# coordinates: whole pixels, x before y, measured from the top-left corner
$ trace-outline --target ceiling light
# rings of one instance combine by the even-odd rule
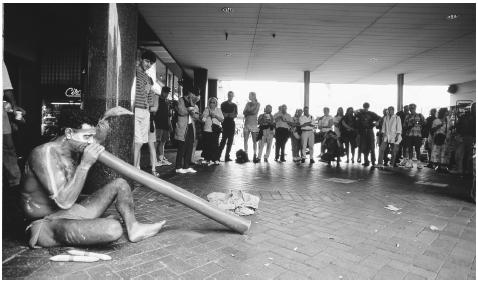
[[[446,19],[449,20],[455,20],[460,16],[457,14],[451,14],[447,16]]]
[[[234,10],[232,9],[234,8],[228,7],[224,7],[220,10],[224,13],[227,14],[232,14]]]
[[[228,52],[227,52],[224,54],[228,57],[231,57],[232,55],[232,53]]]

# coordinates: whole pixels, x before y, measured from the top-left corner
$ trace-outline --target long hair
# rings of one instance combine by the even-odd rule
[[[438,112],[438,116],[436,116],[440,119],[443,119],[445,116],[446,112],[448,112],[448,109],[445,107],[441,107],[443,108],[440,108]]]

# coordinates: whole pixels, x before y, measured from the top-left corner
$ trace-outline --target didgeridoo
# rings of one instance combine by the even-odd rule
[[[151,189],[167,196],[210,218],[242,234],[249,230],[251,223],[250,221],[233,214],[230,214],[212,205],[205,200],[177,186],[136,168],[111,154],[111,153],[104,151],[98,156],[98,161],[126,177],[136,181]]]

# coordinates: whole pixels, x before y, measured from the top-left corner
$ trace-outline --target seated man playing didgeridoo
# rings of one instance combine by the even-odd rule
[[[123,228],[118,220],[111,218],[99,218],[113,202],[122,218],[125,225],[128,237],[131,242],[136,242],[157,234],[165,222],[146,224],[139,223],[135,218],[132,192],[127,182],[120,178],[114,180],[76,204],[76,202],[85,183],[88,171],[97,160],[98,156],[104,151],[104,147],[99,144],[108,127],[107,122],[101,120],[98,125],[81,110],[71,112],[68,116],[60,118],[60,125],[65,134],[52,141],[36,147],[32,152],[25,167],[25,176],[22,183],[21,202],[27,219],[33,221],[27,229],[30,233],[29,247],[39,247],[96,245],[109,243],[119,239],[123,233]],[[107,111],[105,118],[109,115]]]

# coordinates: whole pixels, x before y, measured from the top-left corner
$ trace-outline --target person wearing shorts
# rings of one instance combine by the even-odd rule
[[[244,151],[248,154],[248,145],[249,135],[253,136],[252,137],[253,145],[253,151],[254,155],[253,157],[253,161],[257,161],[257,136],[259,132],[258,121],[258,114],[260,106],[260,103],[258,103],[255,92],[249,92],[249,101],[246,105],[243,112],[244,116]]]
[[[135,107],[134,112],[135,116],[134,139],[134,166],[138,168],[140,167],[141,148],[143,144],[148,143],[150,127],[150,106],[153,106],[153,97],[150,93],[153,82],[150,76],[146,72],[156,60],[156,56],[151,50],[145,50],[142,54],[140,62],[136,69]]]

